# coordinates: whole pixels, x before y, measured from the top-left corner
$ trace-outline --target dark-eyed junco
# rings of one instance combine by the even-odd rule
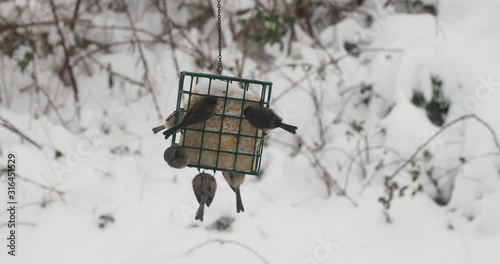
[[[192,181],[193,190],[195,194],[197,200],[199,204],[199,207],[196,213],[195,219],[198,220],[203,221],[204,211],[204,206],[209,207],[212,202],[216,192],[217,186],[215,178],[211,175],[207,173],[200,173],[194,177]]]
[[[215,113],[216,106],[218,105],[218,101],[216,97],[207,96],[200,97],[193,103],[184,116],[181,122],[168,129],[168,130],[163,132],[165,139],[167,139],[180,128],[199,123],[203,123],[213,116]]]
[[[223,175],[226,181],[235,193],[236,195],[236,201],[237,213],[242,212],[244,212],[244,208],[242,202],[240,191],[240,187],[243,182],[244,182],[245,176],[246,175],[242,174],[231,172],[222,172]]]
[[[177,168],[177,169],[184,168],[187,164],[189,160],[189,157],[185,149],[181,146],[177,144],[174,144],[165,150],[164,155],[164,159],[170,167]]]
[[[277,115],[274,111],[268,108],[260,106],[255,106],[247,106],[244,110],[244,116],[253,127],[264,130],[277,128],[278,127],[283,129],[293,134],[296,134],[297,127],[295,126],[289,125],[282,122],[282,118]]]

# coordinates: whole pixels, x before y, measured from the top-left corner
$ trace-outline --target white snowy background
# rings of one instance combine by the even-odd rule
[[[82,62],[73,67],[79,90],[79,111],[75,106],[72,89],[58,73],[64,59],[62,46],[54,44],[52,56],[34,58],[22,72],[19,65],[28,50],[27,45],[22,46],[10,57],[3,54],[0,58],[0,152],[0,166],[5,167],[9,152],[17,155],[17,257],[7,256],[7,176],[0,175],[0,263],[290,263],[409,263],[500,263],[500,150],[495,142],[500,135],[500,0],[425,0],[419,4],[435,6],[438,16],[419,10],[401,10],[404,1],[365,0],[356,12],[350,12],[338,23],[316,23],[314,39],[298,25],[294,25],[295,40],[289,46],[290,30],[283,36],[284,48],[268,43],[263,51],[265,59],[247,58],[240,76],[273,82],[271,105],[286,121],[299,127],[297,137],[279,129],[271,133],[264,150],[261,176],[247,176],[241,191],[246,211],[237,215],[234,194],[218,171],[215,176],[219,185],[213,204],[205,210],[205,222],[193,220],[197,204],[190,184],[197,169],[172,170],[163,160],[163,152],[171,143],[150,132],[174,109],[177,98],[178,70],[212,72],[196,61],[195,47],[215,59],[217,54],[216,19],[211,15],[198,27],[186,27],[183,35],[174,29],[172,38],[179,45],[174,51],[169,43],[132,45],[133,33],[129,30],[93,28],[77,25],[77,31],[94,41],[86,52],[99,48],[95,43],[126,42],[87,56],[82,50],[72,56],[71,63],[83,56]],[[121,1],[101,1],[102,10],[82,12],[79,18],[97,25],[130,27],[130,19],[140,28],[168,38],[161,30],[165,18],[146,1],[126,0],[130,16],[118,11]],[[225,75],[236,75],[243,56],[241,45],[232,37],[230,18],[249,18],[253,11],[237,15],[236,11],[255,7],[255,1],[222,1],[223,58]],[[54,20],[48,1],[0,1],[0,24]],[[412,103],[412,97],[417,93],[430,103],[436,85],[432,80],[438,80],[439,94],[450,104],[442,124],[432,123],[425,109]],[[168,14],[175,23],[185,24],[194,15],[188,7],[179,7],[181,2],[205,3],[215,9],[216,1],[176,1],[168,1]],[[48,43],[59,43],[60,37],[54,24],[32,27],[32,32],[47,32]],[[56,1],[60,19],[72,17],[75,1]],[[42,147],[37,147],[5,127],[6,120]],[[77,35],[61,22],[68,46],[78,43]],[[229,228],[221,231],[213,226],[222,216],[234,219]],[[157,112],[148,85],[141,87],[124,78],[150,83],[161,113]],[[381,203],[394,183],[397,187],[388,209]],[[358,57],[347,53],[345,42],[354,43],[361,51]],[[328,20],[330,13],[317,10],[313,14],[315,21]],[[0,27],[1,41],[14,43],[6,37],[11,30]],[[412,161],[390,180],[386,179],[415,154]],[[111,88],[107,67],[118,73]],[[469,115],[465,119],[445,128],[454,119]],[[137,32],[138,38],[151,39],[147,33]],[[140,52],[149,66],[147,77]],[[95,1],[82,1],[82,10]],[[367,13],[373,21],[366,26]],[[424,145],[439,130],[439,135]],[[260,1],[270,7],[272,1]],[[328,1],[341,5],[344,1]],[[101,69],[93,59],[105,66]]]

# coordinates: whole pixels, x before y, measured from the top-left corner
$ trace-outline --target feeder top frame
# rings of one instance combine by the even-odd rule
[[[253,84],[264,85],[272,87],[273,83],[271,82],[257,80],[253,79],[249,79],[232,76],[219,75],[213,74],[204,73],[200,73],[185,71],[180,72],[181,79],[185,77],[186,75],[189,76],[206,78],[211,79],[215,79],[225,81],[234,81],[244,83],[249,83]]]

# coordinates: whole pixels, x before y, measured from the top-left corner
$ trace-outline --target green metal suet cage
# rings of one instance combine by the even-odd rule
[[[215,115],[205,123],[189,126],[181,129],[181,134],[173,134],[172,139],[172,144],[179,144],[185,148],[190,157],[187,166],[202,169],[206,169],[218,171],[228,171],[259,176],[264,145],[265,132],[251,127],[247,120],[243,118],[243,108],[249,105],[258,105],[269,107],[272,89],[272,83],[263,81],[228,76],[182,71],[180,76],[175,118],[176,123],[180,122],[182,113],[188,110],[193,99],[200,96],[210,95],[219,98],[219,104]]]

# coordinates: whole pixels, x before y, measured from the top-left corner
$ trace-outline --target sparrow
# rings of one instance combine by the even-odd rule
[[[222,172],[224,178],[229,185],[235,193],[236,195],[236,203],[237,213],[242,212],[244,212],[244,208],[242,202],[240,191],[240,187],[242,183],[243,183],[245,178],[245,174],[236,173],[230,172]]]
[[[164,155],[164,159],[170,167],[177,168],[177,169],[184,168],[187,164],[189,160],[189,157],[185,149],[181,146],[177,144],[174,144],[165,150]]]
[[[217,186],[215,178],[211,175],[207,173],[199,173],[193,178],[192,183],[194,193],[199,204],[199,207],[196,213],[195,219],[198,220],[203,221],[204,211],[204,206],[209,207],[213,200],[216,192]]]

